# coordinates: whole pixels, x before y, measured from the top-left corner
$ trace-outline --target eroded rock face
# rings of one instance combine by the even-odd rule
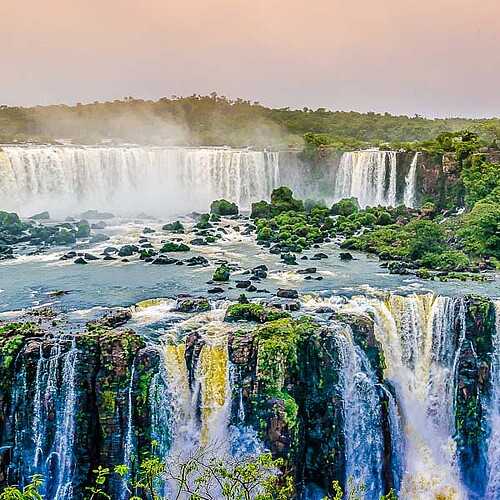
[[[40,318],[41,323],[28,321],[0,326],[0,438],[3,447],[0,456],[0,483],[23,484],[33,472],[41,472],[47,479],[53,467],[59,467],[52,457],[69,457],[70,466],[64,479],[71,480],[76,499],[84,493],[84,487],[90,484],[93,469],[100,465],[111,468],[123,462],[129,425],[132,429],[135,454],[149,449],[151,421],[147,403],[151,378],[159,370],[160,358],[158,350],[147,346],[137,333],[127,328],[112,328],[106,325],[119,324],[129,316],[120,311],[78,333],[61,333],[55,329],[49,329],[46,319]],[[57,475],[52,474],[52,480],[46,480],[44,492],[47,498],[53,498],[60,483]],[[115,497],[121,487],[111,475],[106,487],[109,494]],[[28,473],[27,462],[32,464]]]

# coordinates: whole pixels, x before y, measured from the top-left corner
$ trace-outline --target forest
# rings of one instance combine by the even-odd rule
[[[137,99],[130,97],[110,102],[96,102],[88,104],[37,106],[28,108],[0,106],[0,143],[30,142],[47,143],[63,139],[80,144],[92,144],[104,141],[114,143],[133,143],[157,145],[221,146],[266,148],[301,148],[305,145],[325,146],[346,150],[369,146],[404,147],[416,142],[428,141],[444,132],[452,133],[465,129],[478,133],[483,141],[494,143],[500,135],[500,120],[495,118],[477,120],[462,118],[428,119],[418,115],[412,117],[368,112],[329,111],[323,108],[314,109],[268,108],[259,103],[241,99],[229,99],[214,92],[209,95],[173,96],[156,101]]]

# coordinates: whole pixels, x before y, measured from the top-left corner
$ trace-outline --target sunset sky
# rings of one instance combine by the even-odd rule
[[[242,97],[275,107],[303,107],[416,114],[427,116],[500,116],[500,0],[494,0],[65,0],[0,0],[0,104],[22,105],[87,102],[118,99],[127,96],[155,99],[163,96],[218,92],[229,97]]]

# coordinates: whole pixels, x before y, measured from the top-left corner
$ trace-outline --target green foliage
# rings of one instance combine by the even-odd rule
[[[177,244],[178,243],[168,242],[164,244],[160,250],[160,252],[166,253],[175,252],[185,252],[190,250],[189,246],[183,243]]]
[[[492,193],[495,192],[496,203],[500,203],[500,163],[490,163],[483,161],[482,156],[474,157],[470,165],[463,168],[461,174],[461,178],[466,190],[466,201],[469,207],[473,207],[477,202],[487,197]]]
[[[211,203],[210,208],[210,213],[222,216],[226,216],[237,215],[239,212],[238,206],[234,203],[232,203],[224,199],[219,200],[215,200]]]
[[[40,474],[36,474],[30,477],[31,482],[21,489],[16,486],[7,486],[0,494],[0,500],[43,500],[38,490],[43,483],[42,477]]]
[[[472,253],[481,256],[492,256],[500,260],[500,204],[492,203],[485,201],[480,201],[475,204],[471,212],[464,216],[465,225],[459,232],[459,236],[464,237],[465,248]]]
[[[424,254],[441,252],[444,248],[445,244],[445,232],[442,226],[434,222],[426,220],[415,220],[406,225],[404,232],[405,231],[407,239],[408,253],[409,257],[413,259],[420,259]]]
[[[350,198],[346,199],[343,199],[336,203],[332,205],[330,212],[333,215],[337,215],[348,216],[358,212],[359,208],[359,203],[357,198]]]

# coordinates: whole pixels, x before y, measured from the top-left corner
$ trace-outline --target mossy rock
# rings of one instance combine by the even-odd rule
[[[244,303],[239,304],[233,304],[227,309],[224,321],[228,322],[241,321],[252,321],[260,323],[264,323],[283,318],[289,318],[290,316],[288,313],[280,309],[272,307],[266,307],[260,304]]]
[[[190,250],[189,246],[183,243],[177,244],[178,243],[168,242],[164,244],[160,250],[160,252],[164,253],[177,252],[185,252]]]
[[[173,232],[175,233],[182,234],[186,231],[183,225],[180,221],[175,221],[170,223],[165,224],[162,228],[162,230],[167,231]]]
[[[229,281],[230,275],[230,270],[227,266],[223,265],[220,265],[215,271],[212,279],[215,281],[220,282],[224,282]]]
[[[225,216],[238,215],[239,211],[238,206],[234,203],[228,201],[224,199],[215,200],[211,203],[210,208],[210,213],[221,216]]]
[[[348,216],[353,214],[359,211],[360,207],[357,198],[349,198],[343,199],[336,203],[331,206],[330,213],[333,215],[339,215]]]

